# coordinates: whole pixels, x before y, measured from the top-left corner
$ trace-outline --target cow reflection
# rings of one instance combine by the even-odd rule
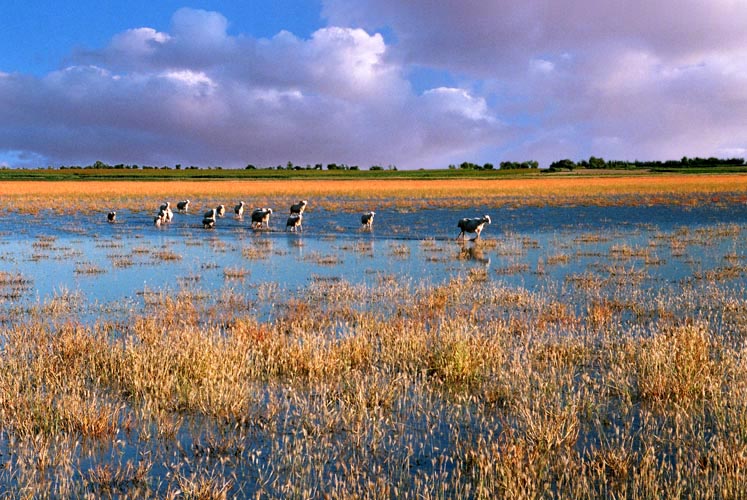
[[[486,257],[481,246],[473,244],[462,244],[460,251],[459,258],[465,260],[472,260],[483,263],[489,265],[491,261],[489,257]]]

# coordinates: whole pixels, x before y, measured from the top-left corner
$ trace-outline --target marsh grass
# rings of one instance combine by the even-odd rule
[[[261,238],[253,238],[249,245],[243,247],[241,250],[242,255],[249,260],[265,260],[270,258],[273,254],[274,243],[271,239]]]
[[[242,280],[246,278],[250,275],[250,270],[242,268],[234,267],[224,268],[223,273],[225,279],[232,280]]]
[[[401,258],[405,258],[409,256],[411,251],[409,245],[402,243],[395,243],[393,242],[389,244],[389,254],[396,257]]]
[[[9,297],[0,327],[0,485],[7,496],[33,498],[106,497],[227,498],[739,498],[747,496],[747,305],[744,298],[744,259],[739,249],[742,228],[731,224],[703,230],[681,228],[653,235],[649,241],[630,243],[611,233],[568,234],[559,242],[507,236],[464,246],[432,240],[376,248],[389,257],[406,252],[455,263],[454,277],[438,284],[372,271],[369,284],[349,282],[334,266],[342,260],[374,251],[370,245],[331,236],[334,253],[306,252],[305,262],[332,266],[293,292],[274,282],[259,283],[246,294],[236,282],[278,252],[271,234],[251,235],[238,243],[247,268],[219,264],[225,246],[211,239],[202,243],[220,254],[177,280],[178,291],[141,290],[142,308],[122,309],[96,304],[97,322],[83,319],[88,305],[82,296],[62,289],[46,300],[26,306],[13,305],[15,290],[27,293],[33,283],[19,273],[0,272],[0,287]],[[666,260],[695,261],[694,248],[718,251],[717,241],[728,243],[718,266],[705,270],[694,264],[688,278],[667,283],[652,280],[651,269]],[[200,270],[221,269],[227,282],[220,290],[201,290]],[[55,238],[36,238],[29,245],[43,257],[60,252]],[[163,250],[142,245],[131,248],[132,259],[165,260]],[[116,240],[106,241],[112,263],[128,257]],[[501,281],[513,275],[536,277],[533,289]],[[554,270],[583,263],[555,281]],[[356,201],[338,204],[346,210],[358,209]],[[81,203],[71,201],[60,209],[69,211]],[[257,307],[270,307],[271,314],[257,314]],[[124,316],[108,322],[109,310]],[[649,203],[657,193],[633,201]]]
[[[153,291],[146,302],[158,306],[158,315],[137,315],[117,327],[58,324],[55,318],[70,312],[76,298],[63,293],[42,307],[47,314],[21,327],[3,327],[0,396],[5,441],[36,442],[34,473],[24,465],[27,455],[17,451],[0,478],[16,490],[43,497],[63,494],[191,496],[197,498],[222,498],[231,496],[380,497],[382,491],[427,497],[561,496],[594,498],[607,495],[690,496],[707,484],[716,497],[744,494],[740,436],[747,437],[744,337],[724,337],[723,330],[747,332],[744,302],[728,288],[706,294],[643,295],[661,311],[678,311],[676,315],[660,314],[637,324],[624,319],[634,305],[598,295],[605,287],[579,288],[577,300],[590,304],[582,312],[533,292],[495,284],[479,266],[441,286],[414,286],[385,276],[375,285],[356,285],[339,278],[313,280],[303,295],[286,297],[274,322],[260,322],[244,307],[213,322],[207,297],[182,292],[174,297]],[[76,447],[55,445],[60,439],[94,449],[116,442],[128,450],[148,450],[146,459],[98,460],[75,481],[65,480],[71,469],[83,467]],[[260,295],[281,298],[278,288],[269,287]],[[391,309],[367,305],[387,302]],[[159,463],[170,464],[165,475]],[[703,307],[715,314],[702,316]]]
[[[527,272],[530,268],[529,264],[523,262],[495,268],[496,274],[501,275],[510,275]]]
[[[17,272],[0,271],[0,299],[9,300],[16,300],[29,292],[33,284],[32,280]]]
[[[74,270],[74,274],[90,275],[104,274],[107,271],[96,264],[88,262],[77,263]]]
[[[553,255],[549,255],[546,260],[546,265],[563,265],[568,264],[571,260],[571,256],[565,253],[560,253]]]
[[[326,254],[316,251],[304,255],[303,260],[314,263],[320,265],[333,266],[341,263],[343,260],[341,256],[337,254]]]
[[[182,259],[182,255],[171,250],[166,249],[162,249],[157,251],[152,252],[152,256],[155,261],[162,261],[166,262],[171,261],[178,261]]]
[[[125,254],[110,254],[106,257],[110,259],[110,260],[113,267],[118,268],[128,268],[134,266],[135,262],[132,256]]]

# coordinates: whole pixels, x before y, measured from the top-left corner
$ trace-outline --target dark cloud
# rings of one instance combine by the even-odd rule
[[[521,130],[521,138],[502,150],[508,154],[534,156],[546,161],[563,156],[607,155],[622,158],[668,158],[686,155],[726,155],[743,152],[747,146],[747,128],[743,118],[747,112],[747,30],[742,29],[747,15],[747,3],[728,0],[705,2],[695,0],[652,2],[644,0],[625,2],[590,0],[555,2],[541,0],[484,2],[477,0],[430,2],[423,0],[360,0],[355,2],[325,0],[324,12],[330,23],[372,29],[390,28],[398,40],[393,50],[407,64],[436,68],[454,74],[461,74],[494,103],[494,110],[508,125]]]

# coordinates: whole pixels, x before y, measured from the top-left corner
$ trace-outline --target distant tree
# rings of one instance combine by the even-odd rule
[[[493,170],[494,169],[494,165],[491,163],[486,163],[483,165],[483,169],[489,170]]]
[[[594,156],[590,156],[589,160],[588,161],[588,168],[595,169],[603,169],[607,167],[607,165],[604,159],[602,158],[598,158]]]
[[[381,171],[385,169],[382,166],[378,165],[374,165],[368,168],[370,169],[368,170],[373,171]]]
[[[252,164],[248,164],[245,168],[247,170],[256,170],[256,166]]]
[[[575,169],[576,165],[572,160],[568,159],[564,159],[557,161],[553,162],[550,166],[551,169],[556,170],[567,169],[571,171]]]
[[[500,163],[500,170],[527,169],[538,168],[538,162],[531,160],[532,161],[516,162],[508,161],[504,161]]]
[[[482,169],[482,166],[469,162],[464,161],[466,162],[461,163],[459,166],[460,169],[471,170],[477,170]]]

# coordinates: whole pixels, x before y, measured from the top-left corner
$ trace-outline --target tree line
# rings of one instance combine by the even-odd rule
[[[703,158],[699,157],[691,158],[684,156],[679,160],[653,161],[633,161],[605,160],[600,157],[591,156],[588,160],[583,160],[576,162],[569,159],[564,159],[553,162],[549,165],[547,171],[574,170],[575,168],[598,169],[669,169],[702,168],[733,167],[745,166],[745,158],[727,158],[725,159],[713,157]]]
[[[739,167],[746,167],[745,158],[719,158],[713,157],[703,158],[699,157],[689,158],[685,155],[679,160],[653,161],[640,161],[606,160],[600,157],[590,156],[588,160],[574,161],[566,158],[552,162],[547,168],[541,169],[541,172],[572,171],[578,168],[591,169],[674,169],[697,168]],[[212,166],[202,167],[192,165],[184,168],[181,164],[159,166],[131,164],[117,164],[111,165],[99,160],[89,165],[61,165],[59,170],[74,169],[135,169],[150,170],[155,169],[168,170],[172,169],[179,170],[222,170],[223,166]],[[249,163],[244,168],[248,170],[325,170],[346,170],[355,171],[362,170],[361,166],[342,163],[329,163],[325,165],[321,163],[301,165],[288,161],[285,165],[267,166],[262,167]],[[520,170],[539,169],[539,162],[532,160],[526,161],[500,161],[499,166],[500,170]],[[457,165],[453,164],[448,165],[449,170],[495,170],[494,163],[479,164],[465,161]],[[390,164],[386,166],[376,164],[368,167],[369,171],[398,170],[397,166]],[[54,167],[48,165],[47,169],[52,170]]]
[[[542,169],[542,172],[552,172],[566,170],[572,171],[577,168],[594,169],[663,169],[733,167],[747,166],[744,158],[719,158],[713,157],[703,158],[699,157],[689,158],[685,156],[678,160],[654,161],[638,161],[606,160],[600,157],[590,156],[588,160],[574,161],[566,158],[552,162],[547,168]],[[501,161],[498,167],[502,170],[539,169],[539,163],[533,160],[520,162],[514,161]],[[447,165],[450,170],[491,170],[495,168],[492,163],[478,164],[465,161],[458,165],[454,164]]]
[[[117,164],[111,165],[99,160],[93,163],[85,166],[77,165],[60,165],[59,170],[78,169],[112,169],[153,170],[157,169],[164,170],[198,170],[203,169],[203,167],[192,165],[188,167],[183,167],[182,164],[175,164],[173,167],[168,165],[159,166],[131,164]],[[266,166],[257,166],[251,163],[246,165],[243,169],[250,170],[323,170],[325,167],[322,163],[318,163],[313,166],[309,164],[302,166],[289,161],[286,165]],[[343,163],[330,163],[325,166],[327,170],[349,170],[354,171],[363,169],[357,165],[350,165]],[[367,170],[376,171],[381,171],[385,170],[396,171],[398,170],[396,165],[390,164],[385,167],[381,165],[371,165]],[[223,166],[207,166],[206,170],[222,170]],[[51,170],[55,168],[48,165],[47,169]]]
[[[516,162],[508,161],[504,161],[499,164],[501,170],[531,169],[535,169],[539,168],[539,162],[531,160],[533,161]],[[451,164],[447,167],[451,170],[459,169],[464,170],[494,170],[494,164],[488,163],[481,165],[469,162],[464,162],[458,165]]]

